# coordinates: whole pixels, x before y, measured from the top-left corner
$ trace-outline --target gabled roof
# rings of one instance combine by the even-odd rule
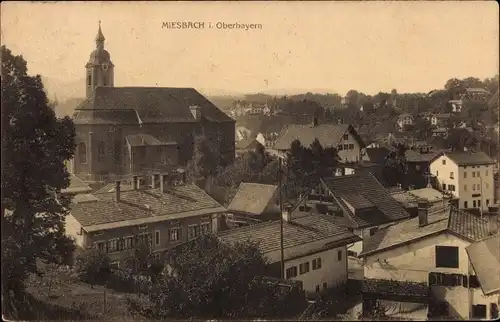
[[[488,165],[496,163],[485,153],[483,152],[474,152],[476,153],[468,152],[455,152],[443,151],[437,155],[430,161],[433,162],[440,156],[445,155],[459,166],[485,165]]]
[[[120,202],[114,202],[115,192],[105,192],[93,195],[99,200],[93,202],[73,204],[70,207],[71,215],[83,226],[86,231],[94,231],[142,224],[214,213],[226,211],[223,207],[201,189],[194,185],[170,186],[164,193],[157,189],[148,188],[135,190],[121,189]]]
[[[348,132],[355,137],[363,149],[364,144],[361,138],[350,124],[319,124],[315,126],[311,124],[291,124],[286,126],[285,126],[276,140],[274,145],[274,149],[281,150],[288,150],[294,140],[298,139],[304,147],[309,147],[317,138],[323,147],[332,147],[336,148],[343,135]]]
[[[315,214],[305,214],[292,219],[291,222],[283,221],[283,245],[284,249],[304,245],[322,240],[328,241],[328,243],[334,243],[338,246],[352,243],[361,240],[360,238],[347,230],[347,229],[336,224],[327,215]],[[225,242],[233,243],[249,241],[257,243],[264,254],[272,252],[280,249],[280,220],[267,222],[254,225],[237,228],[222,232],[219,236]],[[289,259],[291,255],[287,255],[284,259]],[[294,252],[294,256],[300,255]]]
[[[440,152],[433,152],[421,153],[418,151],[416,151],[408,149],[405,153],[405,157],[408,163],[409,162],[413,162],[417,163],[422,162],[429,162],[435,158]]]
[[[201,114],[203,119],[213,122],[235,122],[233,120],[197,91],[192,88],[141,87],[97,87],[91,96],[76,108],[74,117],[75,123],[90,124],[112,122],[158,123],[171,122],[196,122],[189,108],[191,106],[197,106],[201,108]]]
[[[129,145],[134,146],[156,146],[175,145],[178,143],[174,142],[164,142],[160,140],[149,134],[141,133],[137,134],[135,134],[127,135],[126,138]]]
[[[364,227],[377,225],[405,219],[410,216],[402,206],[397,201],[393,199],[389,193],[372,174],[356,174],[352,175],[340,176],[321,180],[330,191],[338,200],[349,214],[349,216],[353,219],[355,227]],[[355,202],[356,198],[360,196],[374,206],[366,210],[367,203]],[[347,201],[346,196],[350,196],[353,204],[349,204],[356,209],[353,213],[348,206],[342,199]]]
[[[92,191],[92,188],[72,173],[70,173],[70,178],[69,176],[70,183],[69,187],[61,190],[61,193],[65,194],[69,194],[84,193]]]
[[[447,199],[443,194],[442,192],[432,188],[423,188],[421,189],[417,189],[408,191],[408,193],[415,197],[417,199],[422,199],[427,201],[430,203],[441,201],[444,199]]]
[[[272,202],[277,191],[278,187],[274,185],[269,185],[254,183],[241,183],[234,197],[228,206],[226,210],[231,211],[245,213],[253,215],[258,215],[262,214],[270,202]]]
[[[383,164],[385,160],[385,158],[392,152],[386,147],[376,147],[372,148],[366,148],[365,151],[370,161],[379,164]]]
[[[470,244],[466,249],[468,255],[471,263],[477,276],[484,294],[488,295],[495,292],[500,291],[500,235],[496,234],[483,240]]]
[[[383,229],[378,230],[375,234],[368,239],[364,241],[363,250],[359,257],[363,257],[402,246],[439,233],[447,232],[467,241],[472,242],[480,240],[488,235],[489,225],[488,221],[475,216],[465,211],[452,208],[444,208],[428,213],[428,225],[419,228],[419,218],[417,217],[395,224]]]

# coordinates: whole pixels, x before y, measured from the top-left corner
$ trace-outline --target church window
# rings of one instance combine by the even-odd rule
[[[99,161],[102,161],[104,159],[105,151],[105,143],[102,141],[100,141],[98,145],[98,157]]]
[[[114,155],[115,162],[120,162],[121,158],[121,140],[120,142],[119,140],[115,142],[115,146]]]
[[[81,163],[86,163],[87,161],[87,155],[86,146],[84,142],[81,142],[78,146],[78,156]]]
[[[89,75],[88,74],[87,79],[88,86],[91,86],[91,75]]]

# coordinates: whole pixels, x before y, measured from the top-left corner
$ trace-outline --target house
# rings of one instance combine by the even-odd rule
[[[149,242],[158,261],[168,260],[168,251],[177,245],[197,237],[201,234],[218,231],[219,221],[226,209],[219,204],[200,188],[191,184],[184,184],[182,176],[171,173],[142,178],[144,182],[133,176],[132,185],[122,185],[119,180],[114,184],[109,184],[87,198],[76,200],[70,205],[70,213],[66,218],[66,232],[74,238],[79,250],[96,246],[99,250],[107,252],[115,266],[125,268],[134,268],[133,253],[136,246],[141,242]]]
[[[274,185],[270,185],[255,183],[247,183],[241,183],[234,197],[227,207],[226,223],[229,228],[243,225],[247,225],[253,223],[280,218],[281,212],[279,202],[279,194],[278,187]]]
[[[494,192],[494,161],[483,152],[472,153],[470,152],[442,152],[434,157],[430,165],[430,172],[436,179],[439,189],[459,199],[459,207],[464,209],[473,208],[478,208],[483,210],[487,210],[489,206],[496,203]]]
[[[252,131],[247,128],[243,126],[239,126],[235,128],[236,137],[236,141],[239,141],[248,138],[252,135]]]
[[[460,94],[460,98],[464,100],[470,100],[486,102],[491,95],[492,94],[488,91],[482,88],[466,88],[465,92],[464,92]]]
[[[89,60],[85,66],[85,76],[86,99],[76,107],[73,117],[76,134],[76,149],[71,165],[71,172],[86,181],[105,181],[150,171],[167,171],[170,161],[176,166],[184,166],[192,158],[194,135],[203,135],[214,142],[224,164],[233,162],[235,154],[235,121],[196,90],[191,88],[141,87],[114,87],[115,67],[108,51],[104,49],[105,38],[99,25],[96,41],[96,48],[90,55]]]
[[[439,137],[444,138],[448,137],[449,133],[449,129],[445,127],[439,127],[432,130],[432,136],[435,137]]]
[[[374,234],[377,230],[402,220],[408,219],[410,216],[400,204],[390,196],[388,192],[376,179],[372,174],[354,174],[322,179],[315,187],[301,197],[297,208],[297,211],[329,215],[336,223],[349,229],[356,235],[364,239]],[[363,243],[360,241],[349,247],[349,252],[353,257],[362,251]]]
[[[500,272],[500,235],[496,234],[492,236],[471,244],[466,249],[472,268],[476,273],[477,278],[481,287],[482,292],[481,296],[474,297],[474,303],[471,309],[473,318],[492,320],[499,318]]]
[[[250,151],[254,151],[260,147],[264,146],[254,138],[246,138],[236,142],[235,147],[235,152],[237,157],[240,156],[246,152]]]
[[[398,116],[397,120],[397,124],[399,129],[404,129],[406,125],[407,126],[410,126],[414,124],[414,119],[413,115],[405,113]]]
[[[347,282],[348,274],[347,245],[360,240],[357,236],[332,221],[330,216],[318,214],[312,214],[296,212],[291,209],[286,209],[283,213],[283,249],[284,275],[286,279],[302,281],[303,288],[308,296],[313,296],[334,287],[343,285]],[[231,243],[248,241],[256,243],[268,261],[268,267],[269,275],[273,277],[281,277],[281,220],[276,220],[233,229],[219,233],[220,238],[225,242]]]
[[[435,126],[442,126],[447,125],[447,122],[451,119],[452,115],[449,113],[441,113],[439,114],[434,114],[431,118],[431,124]]]
[[[291,143],[295,140],[299,140],[303,146],[308,147],[317,139],[324,148],[331,147],[336,148],[340,161],[346,163],[361,161],[361,150],[365,147],[364,143],[352,125],[348,124],[319,124],[318,119],[314,116],[312,124],[290,124],[283,129],[276,140],[273,148],[279,152],[284,153],[290,149]]]
[[[384,165],[387,157],[391,152],[392,151],[388,148],[383,146],[378,146],[374,147],[367,147],[362,150],[361,155],[361,160],[364,162],[369,162],[381,165]]]
[[[363,288],[363,311],[368,313],[377,302],[383,304],[392,317],[399,318],[422,319],[441,317],[468,319],[472,317],[474,306],[486,302],[498,303],[498,297],[489,297],[482,292],[477,274],[470,264],[466,250],[470,245],[482,240],[494,232],[487,221],[455,207],[429,212],[426,202],[421,202],[418,217],[401,222],[380,230],[367,240],[359,257],[363,259],[365,284]],[[498,254],[498,243],[495,248]]]
[[[449,99],[448,104],[452,106],[451,107],[453,113],[460,113],[462,111],[463,105],[463,100],[450,100]]]
[[[400,203],[402,204],[406,211],[410,214],[411,218],[416,217],[417,213],[418,202],[422,200],[426,201],[428,204],[429,211],[433,211],[439,209],[446,208],[452,200],[450,197],[444,194],[440,191],[436,190],[431,187],[427,187],[425,188],[406,191],[398,191],[391,193],[391,196]]]
[[[433,159],[441,151],[435,151],[429,148],[421,148],[423,149],[413,150],[409,149],[405,151],[405,155],[407,168],[407,177],[411,179],[411,183],[415,189],[419,189],[424,188],[429,184],[430,164]]]

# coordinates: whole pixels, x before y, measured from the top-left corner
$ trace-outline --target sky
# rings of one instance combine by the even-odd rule
[[[27,61],[29,73],[42,75],[57,84],[76,87],[77,92],[84,93],[85,64],[94,48],[99,19],[106,39],[105,45],[115,66],[115,86],[145,86],[190,87],[224,93],[276,92],[291,93],[295,91],[334,92],[344,95],[351,88],[369,94],[395,89],[399,92],[424,92],[443,87],[447,79],[473,76],[483,79],[499,73],[499,9],[496,1],[424,2],[163,2],[67,2],[36,3],[11,1],[1,3],[1,41],[16,54],[22,54]],[[172,21],[205,22],[205,29],[176,29],[162,28],[162,23]],[[218,23],[262,24],[262,29],[244,30],[217,29]]]

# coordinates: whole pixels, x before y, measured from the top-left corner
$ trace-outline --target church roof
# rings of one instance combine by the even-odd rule
[[[233,122],[235,121],[223,112],[196,90],[192,88],[141,87],[98,87],[92,92],[94,93],[77,107],[74,116],[75,124],[130,124],[153,123],[182,122],[195,122],[195,118],[190,111],[189,106],[198,106],[201,110],[202,119],[212,122]]]

